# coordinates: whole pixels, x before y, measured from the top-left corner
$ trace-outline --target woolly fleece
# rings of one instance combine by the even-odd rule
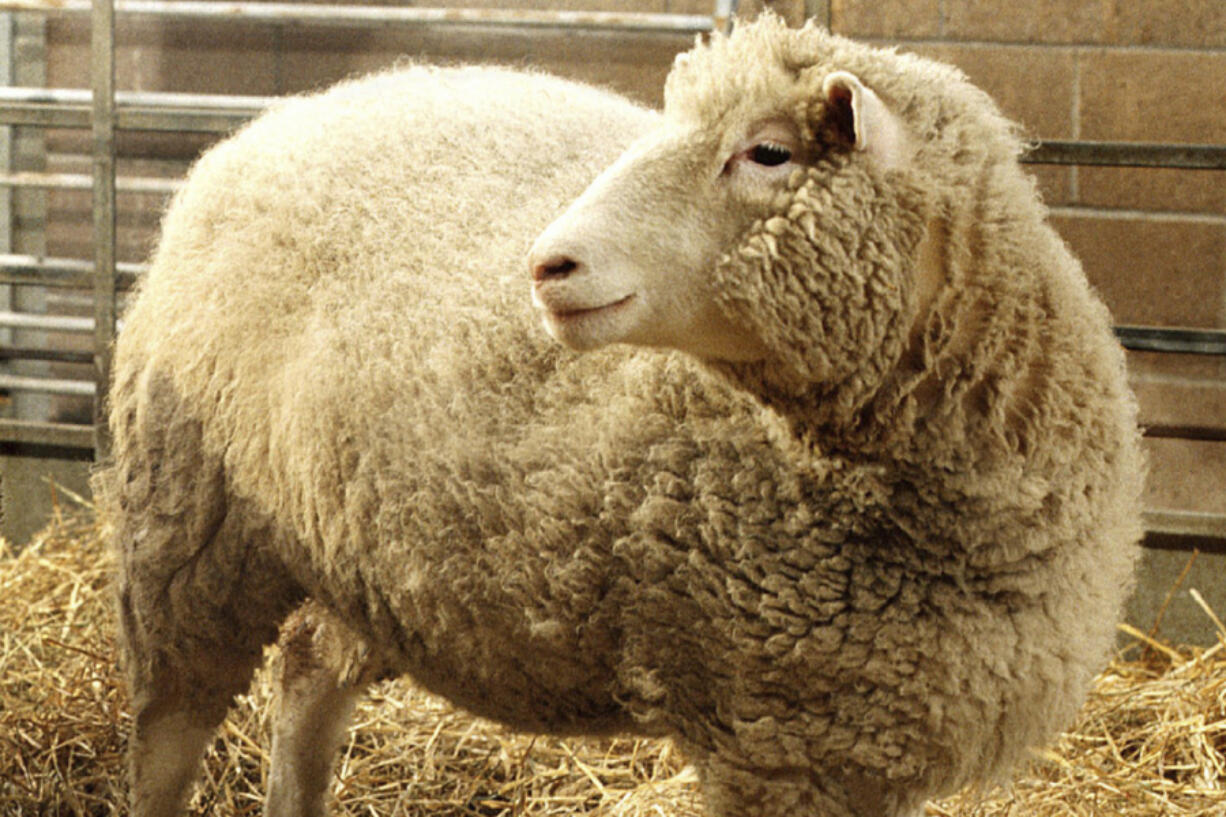
[[[285,103],[203,157],[167,214],[161,243],[117,344],[111,405],[115,460],[96,481],[121,556],[120,609],[140,731],[161,713],[184,709],[215,723],[291,607],[310,596],[359,634],[388,665],[473,711],[519,728],[569,734],[622,730],[675,737],[700,769],[713,815],[899,815],[965,782],[992,780],[1071,718],[1109,647],[1136,553],[1142,463],[1134,408],[1108,318],[1016,162],[1021,143],[992,102],[952,69],[807,29],[793,32],[770,17],[681,57],[668,81],[663,125],[718,129],[730,110],[749,103],[794,118],[819,157],[724,253],[713,272],[725,311],[759,335],[771,352],[758,363],[705,364],[681,354],[619,347],[575,355],[545,337],[530,307],[524,257],[535,236],[630,142],[662,124],[661,117],[608,94],[543,76],[493,69],[402,69]],[[906,120],[919,152],[904,169],[881,173],[839,146],[819,89],[834,69],[852,71]],[[928,299],[912,279],[921,245],[937,256],[944,279]]]

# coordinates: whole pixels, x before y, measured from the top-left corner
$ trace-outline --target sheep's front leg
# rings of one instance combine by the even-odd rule
[[[266,817],[323,817],[335,757],[344,739],[357,698],[379,674],[362,641],[320,607],[309,603],[293,615],[283,630],[278,699],[274,718],[269,786],[265,811]]]

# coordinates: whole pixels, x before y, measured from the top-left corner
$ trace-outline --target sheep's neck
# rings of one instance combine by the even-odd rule
[[[802,389],[773,383],[770,363],[731,369],[733,379],[788,422],[793,438],[819,453],[882,463],[895,461],[910,468],[929,466],[965,473],[999,460],[1001,455],[1026,454],[1028,439],[1021,422],[1031,406],[1045,402],[1042,393],[1049,385],[1044,374],[1040,321],[1034,313],[1054,311],[1057,307],[1043,301],[1043,286],[1014,284],[1003,298],[1001,282],[973,285],[975,277],[948,256],[948,226],[934,220],[917,252],[913,326],[893,345],[874,350],[864,369],[882,373],[875,379],[853,378],[837,383],[811,383]]]

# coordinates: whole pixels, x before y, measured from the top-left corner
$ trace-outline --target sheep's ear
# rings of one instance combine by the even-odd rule
[[[854,75],[845,71],[836,71],[827,76],[823,83],[823,93],[829,113],[838,131],[854,150],[863,152],[882,167],[887,169],[899,166],[909,158],[911,152],[905,126],[876,93],[866,86]]]

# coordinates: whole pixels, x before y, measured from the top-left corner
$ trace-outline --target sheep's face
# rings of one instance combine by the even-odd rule
[[[759,30],[756,41],[733,38],[682,58],[670,79],[663,125],[634,145],[540,236],[532,251],[533,299],[550,334],[573,349],[589,349],[615,342],[679,349],[716,362],[779,362],[788,385],[840,376],[861,362],[840,363],[828,352],[832,347],[880,345],[890,320],[875,328],[849,312],[866,313],[866,299],[883,296],[899,312],[898,282],[865,272],[856,253],[867,248],[876,266],[904,266],[922,231],[909,224],[874,227],[875,220],[893,217],[894,187],[886,180],[903,174],[912,154],[908,129],[875,92],[851,73],[820,63],[792,64],[790,54],[754,62],[736,51],[760,47],[765,38],[798,34]],[[674,88],[698,74],[702,89]]]
[[[710,278],[721,254],[786,185],[801,150],[799,136],[787,121],[774,120],[758,123],[734,141],[701,129],[669,124],[638,142],[597,180],[538,240],[531,255],[535,281],[533,295],[550,335],[575,349],[588,349],[614,342],[681,349],[705,357],[739,360],[760,358],[764,351],[754,336],[729,320],[717,302]]]

